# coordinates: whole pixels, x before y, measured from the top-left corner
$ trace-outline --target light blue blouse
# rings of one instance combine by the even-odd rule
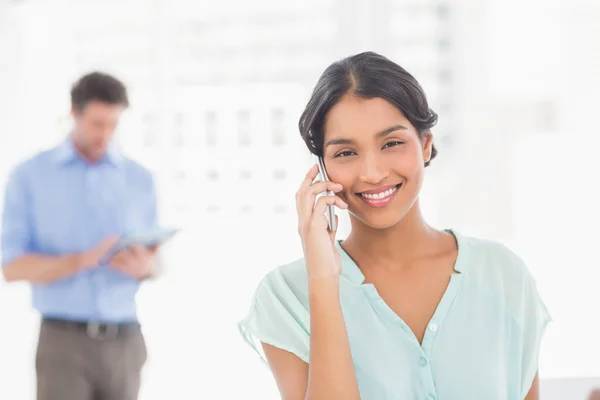
[[[340,299],[348,333],[353,361],[362,400],[408,399],[423,400],[522,400],[527,395],[538,368],[538,355],[543,333],[551,318],[537,291],[535,281],[520,258],[500,243],[467,237],[452,231],[458,241],[458,253],[454,274],[429,324],[421,345],[404,321],[396,315],[382,299],[372,284],[364,284],[364,277],[359,268],[338,244],[342,259],[342,275],[340,279]],[[310,331],[307,275],[304,260],[302,259],[271,271],[261,282],[255,294],[249,314],[238,326],[245,340],[265,359],[259,341],[264,342],[293,353],[308,364]]]

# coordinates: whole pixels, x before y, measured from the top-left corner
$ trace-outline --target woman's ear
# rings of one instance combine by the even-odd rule
[[[428,131],[423,134],[422,140],[423,146],[423,155],[424,161],[427,165],[431,160],[433,143],[433,137],[432,132]]]

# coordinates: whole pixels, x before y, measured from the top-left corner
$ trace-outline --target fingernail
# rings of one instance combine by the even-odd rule
[[[343,189],[343,186],[340,184],[335,184],[335,188],[338,189]]]

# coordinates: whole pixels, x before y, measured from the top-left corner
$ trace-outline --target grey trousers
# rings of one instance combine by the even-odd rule
[[[70,327],[57,326],[42,322],[40,332],[36,358],[37,390],[37,400],[137,400],[140,387],[140,374],[147,357],[146,345],[141,332],[131,332],[119,337],[100,339],[90,337],[85,331]]]

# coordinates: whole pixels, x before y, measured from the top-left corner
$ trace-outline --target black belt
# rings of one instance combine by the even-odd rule
[[[108,323],[85,322],[51,318],[43,318],[42,322],[47,324],[64,328],[76,330],[84,332],[90,337],[94,339],[112,339],[134,333],[139,333],[141,330],[141,325],[137,322],[115,323],[114,324]]]

